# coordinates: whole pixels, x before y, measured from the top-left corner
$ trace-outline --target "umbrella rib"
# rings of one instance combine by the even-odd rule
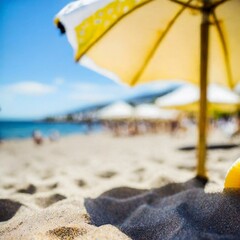
[[[170,1],[180,4],[189,8],[191,8],[197,10],[201,10],[205,7],[200,7],[194,6],[188,3],[185,3],[179,0],[170,0]],[[217,6],[227,1],[230,1],[228,0],[219,0],[218,2],[210,4],[209,5],[207,8],[210,9],[216,8]]]
[[[145,5],[154,1],[157,1],[155,0],[151,0],[144,2],[140,4],[134,8],[130,10],[125,14],[118,18],[107,30],[94,41],[80,54],[75,57],[75,60],[76,62],[80,60],[82,56],[86,54],[96,43],[97,42],[104,36],[122,19],[137,9],[143,7]]]
[[[159,45],[167,34],[175,22],[184,10],[188,7],[187,5],[191,3],[192,1],[193,0],[189,0],[186,5],[185,7],[185,5],[180,9],[174,17],[169,23],[163,33],[157,41],[152,49],[149,53],[142,65],[139,69],[139,70],[133,78],[131,82],[130,83],[131,86],[134,86],[137,82],[149,63],[151,59],[155,53]]]
[[[175,3],[177,3],[183,6],[197,10],[200,10],[202,8],[200,7],[194,6],[189,4],[189,2],[187,3],[182,2],[178,0],[169,0]]]
[[[215,12],[213,11],[212,13],[214,20],[219,35],[223,50],[224,56],[224,60],[226,64],[226,68],[227,72],[228,81],[230,88],[233,88],[234,86],[232,77],[232,73],[230,65],[229,54],[225,38],[224,37],[223,31],[219,23],[219,21],[217,17]]]

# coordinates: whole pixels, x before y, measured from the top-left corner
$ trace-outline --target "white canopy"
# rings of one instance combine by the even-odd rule
[[[118,120],[129,119],[133,117],[134,113],[133,113],[134,111],[132,106],[125,102],[116,102],[100,110],[97,115],[99,119],[106,120]]]
[[[197,104],[200,98],[199,88],[194,85],[184,85],[184,86],[165,96],[161,97],[156,100],[156,105],[160,107],[166,107],[179,109],[186,110],[197,110]],[[240,99],[238,95],[230,90],[224,87],[214,84],[210,84],[208,88],[208,102],[210,103],[210,107],[216,110],[231,111],[237,108],[240,103]]]
[[[142,105],[138,105],[135,109],[134,115],[136,119],[140,119],[155,120],[171,120],[176,119],[179,113],[178,111],[172,110],[161,109],[155,105],[153,104],[140,104]]]

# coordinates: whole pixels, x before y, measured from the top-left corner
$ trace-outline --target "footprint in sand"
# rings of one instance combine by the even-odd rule
[[[29,184],[26,188],[24,188],[17,190],[18,193],[33,194],[35,193],[37,189],[36,188],[33,184]]]
[[[99,177],[108,179],[113,177],[113,176],[117,175],[117,173],[113,171],[106,171],[104,172],[103,172],[97,175],[99,176]]]
[[[58,183],[54,183],[49,185],[46,187],[50,190],[52,190],[58,187]]]
[[[0,199],[0,222],[6,221],[10,219],[15,215],[18,210],[22,205],[21,203],[9,200],[10,199]]]
[[[87,233],[86,229],[82,228],[72,227],[58,227],[60,228],[56,228],[52,230],[49,230],[47,233],[47,234],[49,237],[53,237],[54,239],[56,238],[60,240],[64,240],[66,239],[70,240],[74,240],[76,237],[84,235]]]
[[[39,206],[43,208],[46,208],[55,203],[64,199],[65,199],[67,198],[63,195],[59,194],[54,194],[48,197],[39,197],[35,199],[35,203]]]
[[[131,240],[126,235],[122,233],[116,228],[112,226],[108,225],[97,227],[98,228],[94,227],[87,225],[89,226],[79,227],[62,227],[56,228],[52,230],[50,230],[45,234],[50,238],[48,239],[69,240],[81,239],[92,240]],[[44,240],[47,238],[43,238]]]
[[[76,180],[76,184],[80,187],[84,187],[87,186],[87,183],[82,179],[78,179],[80,180]]]
[[[53,190],[57,188],[59,184],[57,182],[53,182],[53,183],[44,184],[40,185],[38,185],[37,190],[38,193],[43,192],[48,192]]]

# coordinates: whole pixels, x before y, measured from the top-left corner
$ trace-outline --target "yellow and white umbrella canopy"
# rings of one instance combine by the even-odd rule
[[[187,84],[168,94],[162,97],[157,98],[155,102],[157,106],[165,108],[171,108],[189,112],[198,112],[199,107],[200,95],[200,91],[199,87],[195,85]],[[235,93],[229,89],[225,88],[225,87],[214,84],[210,84],[208,87],[208,94],[207,98],[209,105],[208,107],[209,111],[216,111],[228,113],[234,112],[239,110],[240,104],[240,97]]]
[[[55,23],[63,27],[75,53],[75,60],[86,66],[110,77],[130,85],[147,82],[158,79],[183,79],[195,83],[199,82],[200,48],[200,26],[202,15],[197,9],[201,7],[203,0],[181,0],[182,4],[178,4],[173,1],[165,0],[99,0],[97,1],[76,1],[68,5],[56,15]],[[236,82],[240,80],[239,58],[240,54],[240,0],[235,0],[206,0],[216,5],[221,2],[210,16],[210,25],[208,76],[210,81],[230,86],[234,86]]]
[[[205,162],[206,154],[207,82],[215,82],[233,88],[240,80],[240,0],[94,0],[88,1],[84,0],[71,3],[61,10],[55,17],[55,23],[67,36],[74,50],[76,61],[112,79],[132,86],[136,84],[162,79],[181,79],[200,85],[200,92],[199,137],[197,176],[206,178]]]

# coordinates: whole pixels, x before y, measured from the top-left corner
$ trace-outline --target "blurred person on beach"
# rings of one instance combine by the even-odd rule
[[[59,140],[60,138],[60,133],[56,130],[54,131],[50,134],[49,139],[51,142],[55,142]]]
[[[39,130],[35,130],[34,132],[33,130],[32,137],[35,144],[40,145],[43,143],[43,139],[42,134]]]

